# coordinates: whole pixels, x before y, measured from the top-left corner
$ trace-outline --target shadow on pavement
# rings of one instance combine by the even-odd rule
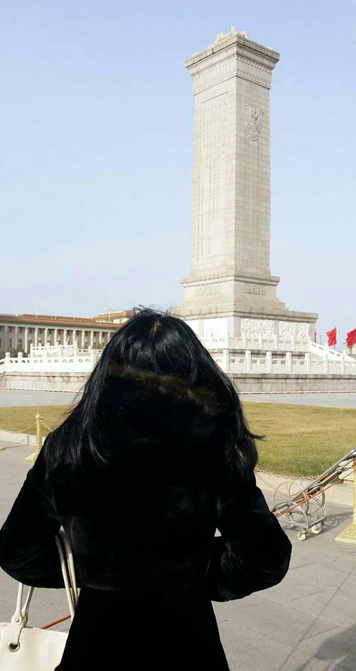
[[[312,660],[316,658],[334,664],[327,667],[328,671],[339,670],[344,669],[348,671],[354,671],[356,668],[356,622],[355,628],[343,629],[335,635],[328,637],[307,661],[294,670],[296,671],[309,671]]]

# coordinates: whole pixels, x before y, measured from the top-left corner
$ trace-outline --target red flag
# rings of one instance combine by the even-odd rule
[[[317,333],[315,329],[314,331],[314,342],[318,341],[317,340]]]
[[[336,337],[337,331],[336,326],[335,328],[327,332],[326,333],[326,334],[328,338],[328,344],[329,346],[336,345],[337,342]]]
[[[356,345],[356,327],[355,329],[347,333],[346,343],[348,347],[352,347],[355,343]]]

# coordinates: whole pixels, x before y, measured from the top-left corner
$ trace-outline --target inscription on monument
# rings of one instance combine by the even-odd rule
[[[227,92],[202,104],[201,109],[201,133],[200,144],[201,148],[200,161],[201,168],[200,177],[199,208],[199,257],[213,256],[224,253],[225,245],[224,226],[225,220],[226,176],[226,137],[227,115]]]

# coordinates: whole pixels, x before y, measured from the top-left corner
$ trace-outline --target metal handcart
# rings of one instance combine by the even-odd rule
[[[356,470],[356,447],[331,466],[305,488],[299,479],[282,483],[275,489],[274,504],[272,510],[277,518],[286,515],[291,527],[300,528],[297,535],[299,540],[305,540],[309,531],[315,534],[321,533],[326,517],[325,491],[330,487],[347,478]]]

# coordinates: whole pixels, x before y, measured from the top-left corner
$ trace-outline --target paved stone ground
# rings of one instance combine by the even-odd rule
[[[248,401],[268,403],[285,403],[335,407],[356,408],[356,393],[343,393],[338,393],[273,394],[241,394],[242,401]],[[71,405],[75,400],[80,398],[80,393],[79,395],[72,392],[30,391],[0,389],[0,407],[55,405]]]
[[[341,393],[312,393],[290,394],[255,394],[243,393],[240,395],[243,402],[278,403],[332,407],[347,408],[356,408],[356,393]]]
[[[69,405],[73,403],[76,398],[80,399],[80,395],[72,392],[57,392],[14,390],[0,389],[0,407],[38,406],[47,405]]]
[[[329,516],[322,535],[312,536],[302,543],[296,539],[296,530],[286,530],[293,544],[293,556],[290,571],[282,583],[275,587],[243,599],[221,604],[214,604],[223,643],[232,671],[355,671],[356,664],[356,546],[334,542],[335,535],[351,521],[351,509],[344,506],[330,505],[328,509]],[[24,479],[29,466],[24,460],[31,448],[2,443],[4,450],[0,452],[0,524],[2,524]],[[29,625],[40,626],[68,613],[64,593],[60,590],[36,590],[34,594]],[[0,620],[8,620],[14,610],[16,583],[0,570]],[[267,501],[271,494],[266,492]],[[60,625],[65,630],[67,625]]]

